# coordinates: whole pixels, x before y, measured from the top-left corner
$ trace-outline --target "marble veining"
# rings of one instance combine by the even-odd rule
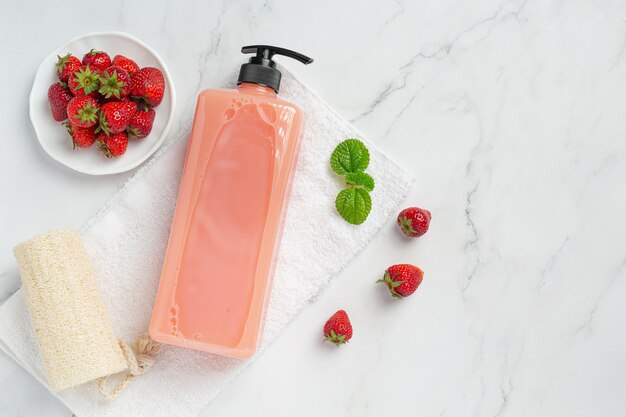
[[[626,3],[614,0],[532,0],[323,2],[255,1],[187,2],[111,0],[94,15],[93,3],[72,1],[39,3],[10,3],[0,18],[0,49],[13,63],[4,67],[0,108],[5,119],[4,150],[0,155],[0,303],[20,285],[8,278],[16,267],[10,250],[15,244],[37,233],[58,227],[80,227],[125,181],[133,172],[101,178],[81,177],[59,166],[40,149],[25,113],[32,76],[39,62],[51,50],[75,35],[94,30],[126,30],[154,47],[167,60],[177,88],[179,105],[171,138],[187,135],[199,89],[227,86],[244,57],[238,49],[248,43],[280,44],[309,54],[317,60],[310,67],[288,66],[417,179],[406,205],[421,205],[434,212],[430,233],[409,243],[398,234],[392,219],[376,239],[313,304],[309,305],[264,355],[208,405],[202,416],[275,415],[384,416],[623,416],[626,409],[626,308],[626,198],[623,191],[626,174],[626,51]],[[0,415],[69,417],[73,414],[7,357],[0,353]],[[427,271],[423,285],[412,299],[394,303],[373,282],[387,265],[401,262],[413,262]],[[330,349],[319,340],[322,322],[339,307],[349,311],[356,329],[353,341],[343,349]],[[59,24],[72,9],[72,24]]]

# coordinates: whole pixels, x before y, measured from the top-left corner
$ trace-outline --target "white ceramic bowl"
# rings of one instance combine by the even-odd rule
[[[52,158],[76,171],[92,175],[103,175],[124,172],[135,168],[152,155],[164,141],[171,125],[175,106],[175,91],[170,74],[164,62],[153,49],[137,39],[127,34],[119,32],[102,32],[100,33],[89,33],[73,39],[58,48],[45,58],[36,73],[30,96],[30,118],[37,137],[42,147]],[[164,75],[166,86],[163,100],[157,108],[153,128],[149,136],[142,139],[131,139],[126,153],[118,158],[107,158],[98,150],[96,145],[86,149],[72,149],[72,142],[64,126],[52,118],[47,96],[48,87],[57,81],[55,66],[57,55],[64,55],[69,52],[81,59],[84,54],[93,48],[106,51],[112,58],[119,53],[134,60],[141,67],[155,67],[160,69]]]

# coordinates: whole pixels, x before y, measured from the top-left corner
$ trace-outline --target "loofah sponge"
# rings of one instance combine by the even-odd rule
[[[55,392],[128,369],[127,357],[113,331],[100,296],[92,268],[78,233],[70,230],[62,230],[41,235],[16,247],[14,252],[20,268],[22,283],[25,290],[32,323],[50,387]]]

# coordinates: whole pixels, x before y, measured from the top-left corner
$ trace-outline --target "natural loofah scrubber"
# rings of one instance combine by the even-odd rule
[[[152,363],[152,357],[158,350],[158,344],[144,335],[135,342],[135,353],[122,341],[118,340],[113,331],[100,296],[92,267],[79,235],[76,231],[62,230],[41,235],[16,247],[14,251],[19,267],[23,286],[25,290],[32,323],[49,384],[51,389],[56,392],[97,379],[101,393],[108,398],[114,398],[137,375],[144,372]],[[111,392],[106,391],[106,377],[127,370],[127,374]]]

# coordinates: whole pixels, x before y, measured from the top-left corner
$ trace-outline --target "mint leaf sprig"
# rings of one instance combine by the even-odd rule
[[[347,222],[356,225],[362,224],[367,218],[371,210],[372,204],[371,198],[369,193],[373,191],[375,187],[375,181],[371,176],[363,171],[369,166],[370,156],[369,151],[365,145],[358,139],[352,138],[344,141],[337,145],[330,158],[330,165],[334,172],[344,177],[345,181],[348,186],[338,194],[335,201],[335,205],[338,212]]]

